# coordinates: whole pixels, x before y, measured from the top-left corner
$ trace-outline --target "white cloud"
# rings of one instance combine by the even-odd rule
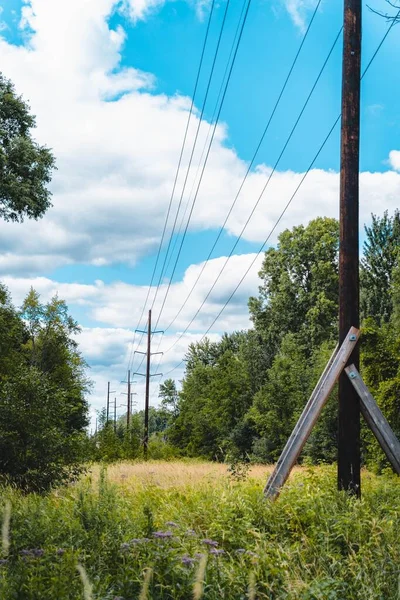
[[[12,76],[18,90],[30,101],[38,122],[37,137],[54,149],[58,166],[52,186],[54,206],[40,222],[25,222],[22,230],[19,224],[0,222],[0,276],[9,273],[33,276],[67,264],[82,263],[100,266],[112,263],[135,264],[139,258],[154,251],[158,246],[171,191],[190,103],[188,98],[150,93],[154,81],[152,76],[132,68],[120,68],[121,54],[126,35],[122,28],[110,30],[108,16],[119,7],[129,11],[132,19],[144,18],[159,2],[144,0],[121,4],[114,0],[62,1],[31,0],[25,5],[24,24],[31,32],[29,42],[25,47],[13,46],[0,37],[3,73]],[[227,129],[223,124],[217,128],[214,144],[192,217],[190,231],[220,227],[238,190],[247,166],[232,149],[226,147]],[[307,178],[283,222],[284,227],[307,221],[318,214],[337,215],[338,177],[335,173],[313,170]],[[300,173],[276,171],[261,202],[244,234],[246,240],[262,242],[302,177]],[[383,203],[390,210],[396,206],[399,189],[400,174],[389,173],[362,174],[363,220],[372,210],[378,213]],[[266,181],[271,168],[260,164],[249,177],[226,226],[228,233],[238,235]],[[200,141],[184,198],[184,206],[192,187],[209,124],[203,123],[200,133]],[[186,152],[172,212],[177,206],[189,157]],[[190,128],[190,140],[194,136],[198,121],[195,115]],[[291,7],[301,12],[309,6],[303,3]]]
[[[98,280],[94,284],[60,283],[45,277],[29,278],[6,276],[1,279],[10,290],[15,304],[20,305],[29,289],[33,287],[41,294],[43,301],[47,301],[56,293],[69,304],[82,307],[88,319],[104,327],[123,328],[134,328],[137,324],[149,287],[119,282],[108,284]],[[201,332],[209,327],[234,290],[239,281],[253,261],[256,255],[252,254],[232,256],[213,291],[207,299],[201,311],[189,329],[189,333]],[[256,260],[248,275],[223,314],[211,331],[218,331],[247,328],[249,324],[247,305],[248,297],[257,293],[258,285],[258,272],[261,265],[262,255]],[[198,283],[185,306],[169,331],[182,331],[193,318],[198,308],[203,302],[225,263],[225,257],[220,257],[209,261]],[[167,329],[191,290],[203,266],[203,263],[189,266],[182,280],[171,284],[169,294],[157,329]],[[165,283],[160,287],[153,310],[153,324],[158,316],[169,284]],[[149,304],[153,300],[156,287],[152,287],[149,299]]]
[[[294,24],[304,33],[306,26],[306,19],[308,12],[316,6],[317,0],[282,0]]]
[[[389,162],[391,167],[397,171],[400,171],[400,151],[394,150],[390,152],[389,157]]]

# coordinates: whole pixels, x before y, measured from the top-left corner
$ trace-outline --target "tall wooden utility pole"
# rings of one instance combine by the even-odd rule
[[[148,454],[149,420],[149,400],[150,378],[156,376],[162,376],[162,373],[152,375],[150,372],[151,360],[151,356],[164,353],[160,352],[151,353],[151,339],[153,334],[164,333],[161,331],[151,331],[151,322],[152,312],[150,308],[148,316],[148,324],[147,331],[136,330],[138,333],[147,334],[147,351],[143,352],[135,351],[141,354],[146,354],[146,374],[134,373],[140,375],[145,376],[146,380],[145,389],[145,403],[144,426],[143,448],[145,461],[147,460]]]
[[[344,36],[342,90],[341,163],[340,184],[340,239],[339,262],[339,343],[342,344],[351,326],[359,327],[359,147],[360,113],[361,24],[361,0],[344,0]],[[358,396],[344,371],[339,380],[339,424],[338,447],[338,488],[360,496],[360,409]],[[357,344],[347,364],[353,363],[358,369],[359,361],[359,352]]]
[[[117,402],[117,398],[115,396],[114,403],[114,433],[116,433],[116,426],[117,422],[116,411],[117,407],[116,402]]]

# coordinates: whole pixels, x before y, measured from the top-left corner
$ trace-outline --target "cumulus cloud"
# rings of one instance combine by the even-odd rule
[[[121,4],[114,0],[62,1],[30,0],[25,4],[22,25],[30,34],[25,46],[14,46],[0,37],[3,73],[12,76],[17,88],[30,102],[38,121],[37,138],[54,149],[58,166],[52,185],[54,206],[40,222],[25,222],[23,237],[19,224],[0,222],[0,275],[11,273],[29,276],[44,274],[60,266],[81,263],[100,266],[115,263],[135,265],[140,258],[155,251],[158,246],[169,201],[190,103],[188,98],[154,93],[154,77],[133,68],[121,68],[121,58],[125,37],[123,27],[112,30],[107,19],[114,10],[122,10],[134,20],[144,17],[162,3],[154,0],[127,0]],[[220,227],[236,195],[247,167],[233,149],[227,147],[227,128],[222,123],[217,129],[212,150],[192,216],[190,232]],[[318,214],[337,215],[338,176],[334,173],[314,170],[309,175],[292,205],[284,222],[286,226],[307,221]],[[277,170],[243,236],[247,241],[262,242],[300,181],[303,174]],[[362,174],[363,218],[384,203],[390,211],[398,195],[400,174]],[[260,164],[249,176],[226,226],[227,232],[235,236],[240,233],[270,173],[270,167]],[[188,203],[190,190],[197,187],[196,175],[205,141],[209,132],[209,123],[205,122],[201,126],[198,146],[183,200],[183,207]],[[172,215],[178,205],[190,152],[184,154],[181,175],[177,186]],[[189,129],[189,140],[193,139],[199,121],[195,113]],[[292,0],[291,9],[301,15],[308,2],[296,3]],[[195,4],[204,8],[205,2]]]
[[[390,152],[389,157],[389,162],[391,167],[397,171],[400,171],[400,151],[394,150]]]
[[[189,333],[202,332],[212,324],[216,316],[234,291],[237,285],[250,266],[254,263],[234,297],[212,330],[218,332],[226,330],[241,329],[249,326],[247,306],[248,297],[257,293],[258,285],[258,272],[261,266],[262,254],[257,259],[255,254],[233,255],[220,277],[221,270],[226,261],[226,257],[220,257],[209,261],[199,281],[178,317],[174,318],[192,289],[203,266],[203,263],[189,266],[181,281],[172,282],[158,327],[177,332],[184,330],[195,314],[199,306],[205,301],[204,306],[189,328]],[[140,286],[119,281],[107,285],[100,280],[93,284],[61,283],[45,277],[25,278],[5,275],[2,280],[11,291],[14,302],[19,306],[31,286],[38,291],[44,302],[57,294],[72,306],[78,306],[85,311],[86,317],[104,327],[123,328],[133,328],[137,325],[148,291],[148,286]],[[154,323],[160,312],[169,285],[165,283],[160,286],[153,308]],[[153,302],[156,290],[154,285],[149,296],[149,304]],[[211,294],[207,293],[218,278],[218,282]],[[174,319],[173,327],[169,326]]]

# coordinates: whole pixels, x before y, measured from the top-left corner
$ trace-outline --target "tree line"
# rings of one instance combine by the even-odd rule
[[[338,330],[338,282],[339,224],[334,218],[316,218],[306,226],[297,226],[280,234],[277,245],[266,251],[259,275],[260,283],[258,294],[250,298],[248,304],[252,328],[223,335],[218,343],[205,338],[202,342],[190,344],[185,359],[185,373],[178,390],[174,379],[166,380],[160,387],[161,407],[152,409],[151,438],[156,455],[173,454],[219,460],[250,460],[269,463],[276,461],[306,402],[337,342]],[[361,264],[361,304],[362,322],[361,361],[363,376],[396,433],[400,436],[400,213],[396,210],[393,215],[373,216],[371,225],[366,227]],[[302,459],[313,463],[330,462],[336,460],[337,440],[337,391],[334,392],[303,453]],[[97,437],[97,457],[108,455],[114,458],[140,455],[140,440],[143,416],[136,414],[137,443],[135,452],[126,454],[118,444],[111,449],[109,442],[112,438],[111,426],[104,424]],[[363,462],[381,467],[387,463],[368,430],[364,427],[362,438]],[[124,439],[124,419],[119,424],[120,440]]]

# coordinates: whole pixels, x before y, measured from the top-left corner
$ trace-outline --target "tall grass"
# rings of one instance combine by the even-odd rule
[[[263,499],[262,490],[266,474],[265,469],[255,469],[245,481],[234,481],[221,466],[202,464],[150,463],[146,465],[122,465],[111,469],[108,476],[96,470],[78,485],[57,491],[45,497],[34,495],[23,496],[13,489],[0,489],[0,507],[12,502],[12,521],[9,509],[3,510],[3,556],[0,561],[0,599],[5,600],[120,600],[221,599],[332,600],[399,599],[400,551],[400,489],[398,477],[363,474],[363,499],[358,501],[335,490],[335,470],[329,467],[298,470],[274,505]]]

